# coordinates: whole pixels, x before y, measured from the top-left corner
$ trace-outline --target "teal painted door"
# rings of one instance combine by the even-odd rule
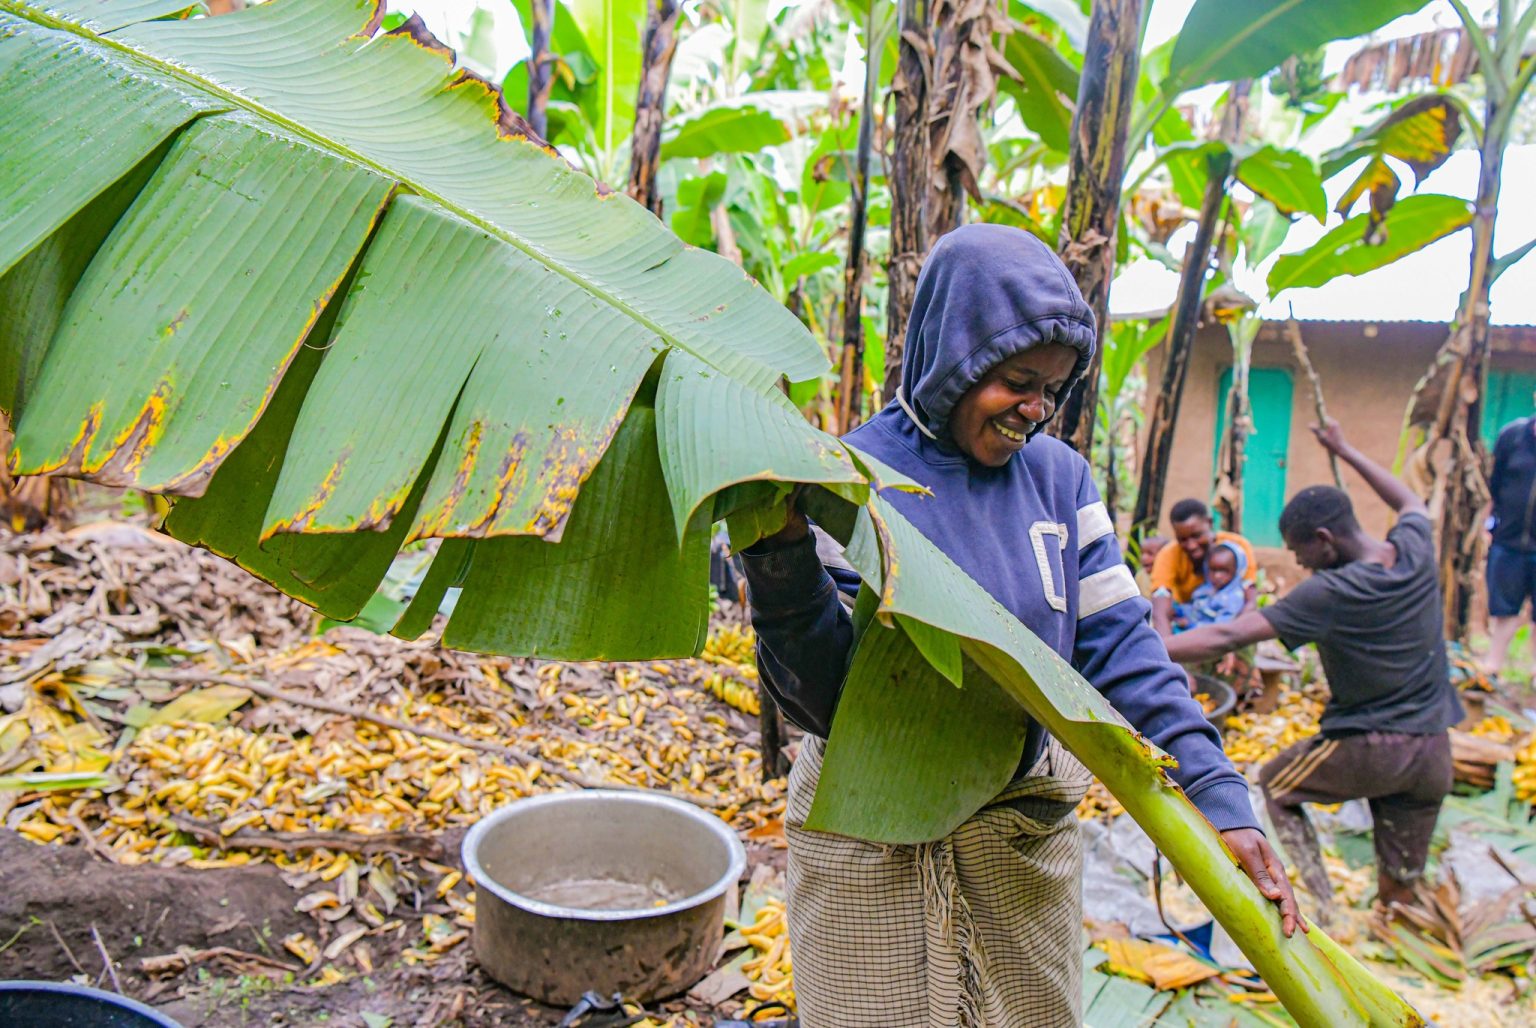
[[[1277,525],[1286,500],[1286,480],[1292,404],[1292,379],[1288,370],[1275,368],[1253,368],[1250,372],[1249,397],[1255,429],[1247,442],[1243,484],[1242,534],[1256,546],[1275,547],[1284,546]],[[1226,430],[1226,413],[1232,379],[1231,368],[1221,374],[1218,391],[1219,401],[1214,450],[1219,455],[1221,441]]]
[[[1533,396],[1536,392],[1536,372],[1492,370],[1489,374],[1486,401],[1483,407],[1480,430],[1485,443],[1490,449],[1502,428],[1515,419],[1530,416],[1533,412]]]

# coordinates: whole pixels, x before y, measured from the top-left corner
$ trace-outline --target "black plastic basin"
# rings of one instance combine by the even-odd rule
[[[183,1028],[179,1024],[142,1003],[110,992],[73,984],[29,981],[0,981],[0,1025],[24,1025],[30,1028]]]

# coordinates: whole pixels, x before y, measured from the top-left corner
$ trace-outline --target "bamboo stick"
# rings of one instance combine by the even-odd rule
[[[1301,331],[1292,307],[1287,323],[1286,330],[1296,362],[1309,379],[1313,396],[1315,413],[1320,426],[1327,426],[1327,416],[1321,382],[1307,351]],[[1335,483],[1340,490],[1347,490],[1338,457],[1330,451],[1329,458]]]

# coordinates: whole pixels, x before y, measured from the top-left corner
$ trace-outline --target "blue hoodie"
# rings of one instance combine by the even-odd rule
[[[1147,619],[1150,610],[1125,563],[1108,514],[1084,460],[1066,444],[1038,433],[1001,468],[982,467],[949,441],[948,419],[959,398],[998,362],[1041,343],[1059,343],[1078,350],[1075,378],[1087,367],[1095,342],[1093,317],[1063,265],[1043,243],[1024,231],[993,225],[970,225],[949,233],[933,248],[923,268],[907,330],[901,394],[845,440],[932,490],[932,497],[892,491],[882,494],[918,529],[1106,696],[1134,727],[1179,760],[1173,776],[1218,830],[1257,826],[1245,782],[1224,754],[1219,734],[1210,725]],[[823,738],[834,728],[833,714],[854,644],[851,622],[836,593],[854,584],[845,570],[836,583],[809,539],[777,550],[752,546],[743,555],[763,679],[792,722]],[[1032,767],[1044,745],[1044,730],[1032,725],[1020,769]]]

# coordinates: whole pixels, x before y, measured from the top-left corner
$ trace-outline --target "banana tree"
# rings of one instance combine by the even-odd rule
[[[1052,433],[1070,442],[1079,453],[1091,458],[1098,402],[1099,380],[1108,331],[1109,292],[1114,270],[1130,118],[1136,94],[1143,20],[1141,0],[1115,0],[1094,4],[1070,136],[1070,169],[1061,248],[1063,259],[1097,320],[1099,344],[1094,358],[1078,387],[1065,399]]]
[[[661,150],[662,125],[665,115],[667,86],[671,76],[671,66],[676,49],[680,7],[676,0],[655,0],[647,5],[648,14],[642,39],[642,62],[638,87],[627,193],[660,217],[662,208],[657,179]]]
[[[1290,58],[1335,40],[1364,36],[1400,16],[1420,10],[1427,0],[1354,0],[1348,4],[1329,0],[1250,0],[1240,5],[1221,0],[1195,0],[1171,54],[1170,74],[1163,84],[1157,103],[1146,108],[1138,125],[1148,132],[1182,92],[1210,83],[1258,78]]]
[[[1272,295],[1289,288],[1316,287],[1342,275],[1358,275],[1379,268],[1469,225],[1472,211],[1464,201],[1434,193],[1401,198],[1403,184],[1388,159],[1408,165],[1415,177],[1415,189],[1427,174],[1442,165],[1454,150],[1465,124],[1470,124],[1463,100],[1449,93],[1430,93],[1400,102],[1381,118],[1321,157],[1321,177],[1329,180],[1358,167],[1333,209],[1346,220],[1304,250],[1280,257],[1267,278]],[[1362,199],[1369,201],[1365,214],[1352,215]]]
[[[1163,158],[1143,165],[1124,188],[1124,197],[1135,198],[1147,176],[1161,164],[1168,167],[1187,206],[1200,207],[1205,151],[1171,104],[1183,90],[1218,80],[1234,69],[1250,77],[1324,41],[1372,30],[1398,14],[1423,4],[1404,0],[1346,5],[1347,12],[1324,0],[1279,0],[1245,5],[1203,0],[1197,2],[1176,42],[1161,53],[1148,54],[1148,69],[1137,79],[1136,61],[1141,45],[1140,4],[1094,4],[1081,84],[1074,69],[1027,31],[1010,36],[1004,53],[1016,66],[1034,73],[1030,78],[1055,86],[1030,90],[1019,106],[1027,124],[1045,139],[1073,146],[1068,225],[1062,243],[1063,255],[1102,319],[1107,308],[1108,282],[1118,254],[1124,252],[1121,176],[1126,152],[1136,154],[1150,141],[1165,149]],[[1064,405],[1051,431],[1085,453],[1091,452],[1098,376],[1092,372]],[[1258,178],[1260,162],[1270,165],[1264,180],[1268,189],[1288,193],[1292,209],[1318,192],[1309,161],[1293,161],[1294,168],[1277,166],[1272,154],[1251,163],[1250,174]],[[1160,397],[1165,405],[1180,392],[1179,383],[1166,383]],[[1173,425],[1176,407],[1153,417],[1153,424]],[[1165,163],[1168,150],[1183,151],[1183,161]],[[1148,471],[1153,483],[1161,480],[1163,468],[1157,463]],[[1166,368],[1177,373],[1183,363],[1170,360]],[[1062,96],[1077,96],[1076,110]],[[1293,176],[1300,179],[1295,190],[1287,189]],[[1161,491],[1143,488],[1151,499]],[[1193,320],[1180,327],[1193,332]],[[1154,444],[1154,454],[1168,448]]]
[[[502,85],[507,96],[519,106],[527,98],[526,114],[539,114],[539,100],[543,101],[550,142],[567,147],[589,174],[606,183],[627,180],[631,134],[634,128],[644,65],[644,42],[649,10],[644,0],[553,0],[552,6],[539,10],[546,0],[512,0],[530,44],[529,58],[515,65]],[[534,61],[541,62],[536,70],[529,68]]]
[[[898,0],[898,62],[889,95],[894,114],[894,127],[887,174],[892,197],[891,248],[887,269],[886,356],[883,398],[889,400],[900,386],[902,356],[907,319],[916,297],[916,285],[922,259],[931,244],[925,212],[931,157],[927,120],[932,45],[929,0]]]
[[[534,133],[543,139],[549,136],[546,112],[550,90],[554,81],[550,46],[554,14],[554,0],[530,0],[517,8],[527,31],[530,51],[526,61],[524,74],[527,79],[524,90],[511,89],[512,95],[526,95],[525,115]]]
[[[167,532],[225,555],[333,617],[354,617],[408,539],[444,540],[397,632],[418,632],[450,586],[462,586],[444,641],[464,648],[578,659],[651,658],[695,653],[707,617],[707,531],[723,516],[743,538],[773,527],[789,482],[814,485],[818,520],[843,539],[868,584],[872,611],[827,764],[860,785],[869,803],[818,808],[820,826],[882,840],[936,838],[1007,781],[1022,746],[1021,712],[1041,721],[1105,781],[1195,887],[1302,1025],[1421,1024],[1410,1009],[1319,931],[1284,939],[1276,915],[1167,774],[1167,760],[1138,737],[1091,687],[897,515],[878,493],[911,486],[804,420],[776,389],[780,377],[819,374],[826,361],[800,324],[727,260],[683,245],[637,203],[597,187],[527,138],[495,133],[496,98],[479,83],[452,84],[444,58],[403,37],[373,38],[378,8],[349,0],[279,0],[220,18],[179,18],[184,0],[0,0],[0,219],[0,404],[16,424],[12,471],[78,477],[173,496]],[[901,703],[931,708],[928,721],[894,714],[887,683],[897,665],[928,669]],[[949,737],[963,724],[968,746],[947,748],[870,729],[873,714]],[[887,780],[871,770],[895,764],[919,773]]]
[[[1282,62],[1333,40],[1364,34],[1423,6],[1423,0],[1372,0],[1342,5],[1328,0],[1266,0],[1240,5],[1214,0],[1197,0],[1170,54],[1168,71],[1155,97],[1146,103],[1133,121],[1132,134],[1157,130],[1182,91],[1229,77],[1238,82],[1266,74]],[[1198,181],[1206,185],[1202,216],[1230,220],[1232,209],[1216,196],[1227,188],[1222,178],[1230,174],[1284,213],[1302,211],[1323,218],[1320,171],[1306,154],[1270,146],[1247,148],[1230,131],[1225,139],[1207,143],[1172,139],[1158,158],[1168,167],[1175,187],[1188,201]],[[1211,245],[1218,237],[1204,227],[1187,256],[1175,308],[1187,317],[1176,318],[1164,362],[1164,377],[1149,422],[1147,457],[1142,466],[1133,522],[1144,529],[1159,515],[1199,305],[1189,291],[1204,292]],[[1387,263],[1403,252],[1356,250],[1356,261]],[[1364,233],[1341,229],[1340,246],[1364,242]],[[1358,154],[1329,169],[1342,172]],[[1271,293],[1287,284],[1271,277]]]
[[[1511,138],[1513,121],[1536,73],[1536,58],[1527,54],[1536,33],[1536,3],[1519,4],[1511,0],[1496,4],[1492,30],[1484,29],[1461,0],[1451,2],[1477,55],[1475,72],[1483,81],[1485,97],[1481,118],[1473,121],[1478,140],[1479,174],[1470,217],[1472,248],[1469,277],[1447,340],[1415,390],[1405,418],[1404,447],[1411,448],[1410,463],[1438,515],[1441,583],[1448,636],[1463,639],[1467,631],[1478,578],[1482,512],[1489,500],[1485,468],[1487,449],[1479,435],[1490,342],[1490,294],[1497,277],[1536,247],[1536,241],[1496,256],[1494,243],[1504,155]],[[1436,448],[1447,448],[1454,458],[1442,469],[1429,457]]]

